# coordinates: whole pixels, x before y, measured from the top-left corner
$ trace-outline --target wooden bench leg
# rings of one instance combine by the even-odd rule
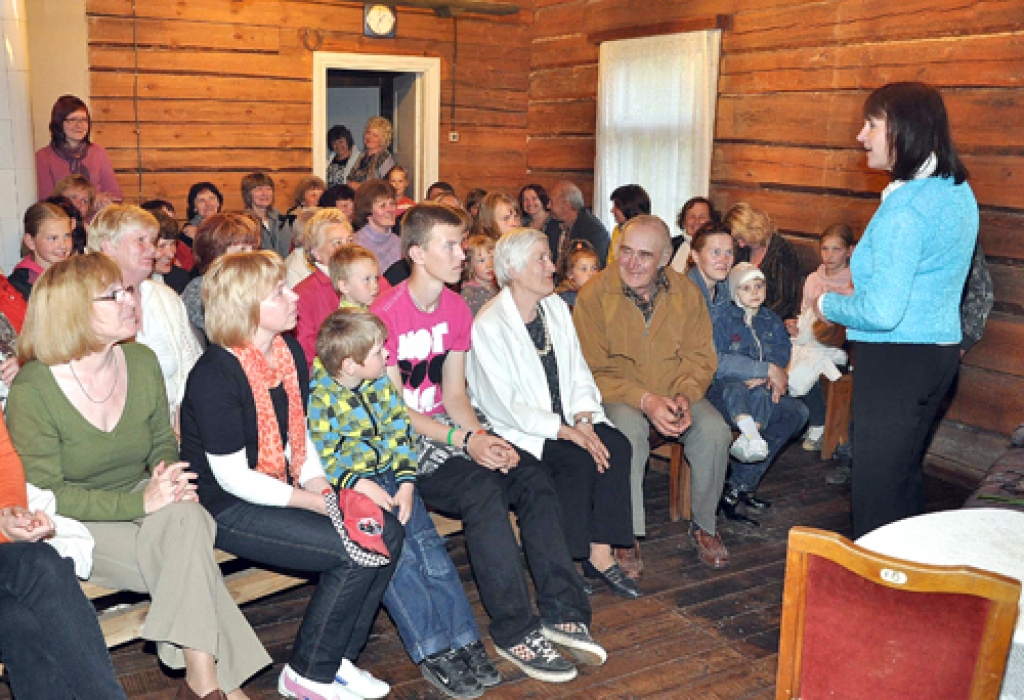
[[[669,474],[670,482],[670,520],[676,522],[682,519],[687,520],[691,519],[691,468],[684,454],[683,446],[675,441],[671,446]]]
[[[821,460],[830,460],[838,444],[849,442],[849,428],[851,413],[853,382],[852,374],[845,374],[837,381],[831,382],[823,378],[822,382],[826,395],[826,416],[821,451]]]

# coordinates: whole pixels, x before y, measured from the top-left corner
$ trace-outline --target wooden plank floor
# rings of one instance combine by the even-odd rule
[[[698,564],[684,523],[668,523],[667,476],[651,470],[646,484],[649,534],[643,545],[645,597],[627,602],[602,591],[593,596],[594,635],[609,651],[609,661],[600,668],[583,667],[576,681],[561,685],[540,683],[526,677],[504,660],[497,664],[507,681],[484,696],[493,700],[520,698],[661,698],[677,700],[767,700],[773,697],[787,530],[794,525],[807,525],[850,534],[848,487],[831,487],[823,482],[830,465],[792,445],[768,474],[758,494],[774,503],[759,529],[726,522],[720,527],[731,555],[731,567],[714,572]],[[277,698],[276,681],[296,631],[310,590],[307,586],[247,605],[243,609],[276,663],[245,685],[246,693],[255,700]],[[407,700],[444,697],[422,679],[417,668],[410,662],[387,615],[382,613],[358,664],[393,684],[391,698]],[[112,651],[115,669],[130,698],[144,700],[172,700],[181,678],[160,668],[150,645],[136,642]],[[967,489],[926,477],[928,510],[957,508],[967,497]],[[483,631],[487,623],[471,577],[461,536],[454,536],[450,548]],[[0,686],[0,700],[11,698],[5,685]]]

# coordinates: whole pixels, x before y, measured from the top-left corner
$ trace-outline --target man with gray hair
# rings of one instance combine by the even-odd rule
[[[550,205],[552,213],[555,217],[563,222],[563,233],[558,250],[554,251],[555,261],[568,249],[571,241],[578,240],[585,240],[591,244],[597,253],[600,267],[605,268],[610,242],[610,235],[601,221],[585,208],[582,192],[576,185],[569,181],[560,181],[552,188]]]
[[[725,480],[731,434],[726,422],[704,396],[718,367],[711,322],[701,291],[688,279],[667,266],[673,253],[668,226],[657,216],[639,215],[623,225],[617,264],[603,271],[580,290],[573,314],[583,353],[602,395],[606,414],[632,444],[631,491],[634,535],[640,537],[646,534],[642,484],[650,449],[648,439],[651,425],[661,434],[682,443],[692,470],[691,492],[692,510],[690,533],[701,562],[713,568],[726,567],[729,555],[716,529],[716,511]]]

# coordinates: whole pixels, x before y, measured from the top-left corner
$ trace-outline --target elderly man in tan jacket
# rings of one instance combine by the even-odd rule
[[[631,495],[635,536],[645,535],[642,482],[650,450],[648,440],[650,425],[663,435],[681,441],[692,469],[692,517],[690,533],[702,563],[717,569],[728,564],[728,553],[716,529],[716,511],[726,474],[731,433],[718,411],[704,398],[717,366],[711,321],[701,293],[691,281],[668,267],[672,252],[669,229],[659,217],[641,214],[623,226],[617,266],[609,267],[580,290],[573,316],[584,354],[600,390],[607,415],[628,438],[632,447]]]

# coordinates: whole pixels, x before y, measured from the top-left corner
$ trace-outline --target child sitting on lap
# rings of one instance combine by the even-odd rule
[[[386,374],[387,350],[383,347],[387,334],[383,321],[362,308],[341,308],[330,315],[321,327],[317,339],[318,358],[314,361],[309,404],[309,429],[331,484],[363,493],[384,509],[395,513],[406,529],[406,543],[383,600],[413,661],[420,666],[423,676],[446,695],[462,698],[479,697],[485,687],[500,684],[501,677],[488,658],[458,574],[416,490],[417,457],[409,415],[398,390]]]
[[[736,460],[749,463],[762,461],[768,456],[769,448],[760,431],[769,421],[773,408],[787,388],[785,369],[790,360],[791,345],[788,333],[781,319],[773,312],[763,306],[766,288],[764,274],[756,267],[748,263],[738,263],[729,274],[729,284],[734,304],[715,319],[714,336],[719,365],[708,397],[716,407],[741,433],[729,450]]]

